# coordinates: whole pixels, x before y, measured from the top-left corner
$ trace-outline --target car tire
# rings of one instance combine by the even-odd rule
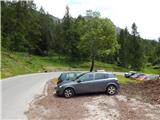
[[[117,87],[114,85],[109,85],[106,90],[107,94],[110,95],[115,95],[117,92]]]
[[[74,95],[75,94],[73,89],[71,88],[67,88],[66,90],[65,88],[63,95],[64,93],[64,97],[69,98],[73,97]]]

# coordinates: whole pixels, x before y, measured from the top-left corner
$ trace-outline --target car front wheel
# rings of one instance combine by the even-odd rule
[[[67,98],[73,97],[74,96],[74,92],[72,88],[68,88],[64,90],[64,96]]]
[[[106,88],[108,89],[106,90],[109,95],[113,95],[117,93],[117,89],[114,85],[110,85]]]

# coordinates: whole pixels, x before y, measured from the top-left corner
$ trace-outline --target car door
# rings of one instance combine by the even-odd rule
[[[93,83],[94,83],[94,86],[95,92],[101,92],[105,90],[106,86],[106,74],[102,73],[95,73],[95,79]]]
[[[94,75],[93,73],[90,73],[86,74],[82,76],[76,80],[77,82],[75,86],[76,92],[79,93],[88,93],[92,92],[93,87],[93,83]]]

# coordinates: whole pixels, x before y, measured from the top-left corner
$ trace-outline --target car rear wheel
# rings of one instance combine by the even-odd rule
[[[116,86],[112,85],[109,85],[107,88],[106,92],[110,95],[113,95],[117,93],[117,89]]]
[[[67,98],[73,97],[74,95],[74,90],[72,88],[68,88],[64,90],[64,96]]]

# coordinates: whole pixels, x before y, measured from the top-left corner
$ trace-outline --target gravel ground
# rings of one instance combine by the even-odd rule
[[[105,94],[102,93],[98,94],[93,94],[79,95],[72,98],[68,99],[61,97],[57,97],[54,93],[53,88],[56,85],[49,81],[46,85],[44,90],[43,95],[40,96],[36,98],[30,103],[30,107],[26,114],[29,120],[79,120],[77,119],[84,120],[160,120],[160,104],[157,104],[159,103],[154,101],[153,103],[151,99],[146,99],[144,103],[143,95],[147,95],[150,93],[141,92],[137,92],[145,85],[141,84],[140,86],[135,84],[132,86],[131,84],[122,86],[121,91],[118,95],[113,96],[109,96]],[[134,91],[134,93],[132,92],[130,91]]]

